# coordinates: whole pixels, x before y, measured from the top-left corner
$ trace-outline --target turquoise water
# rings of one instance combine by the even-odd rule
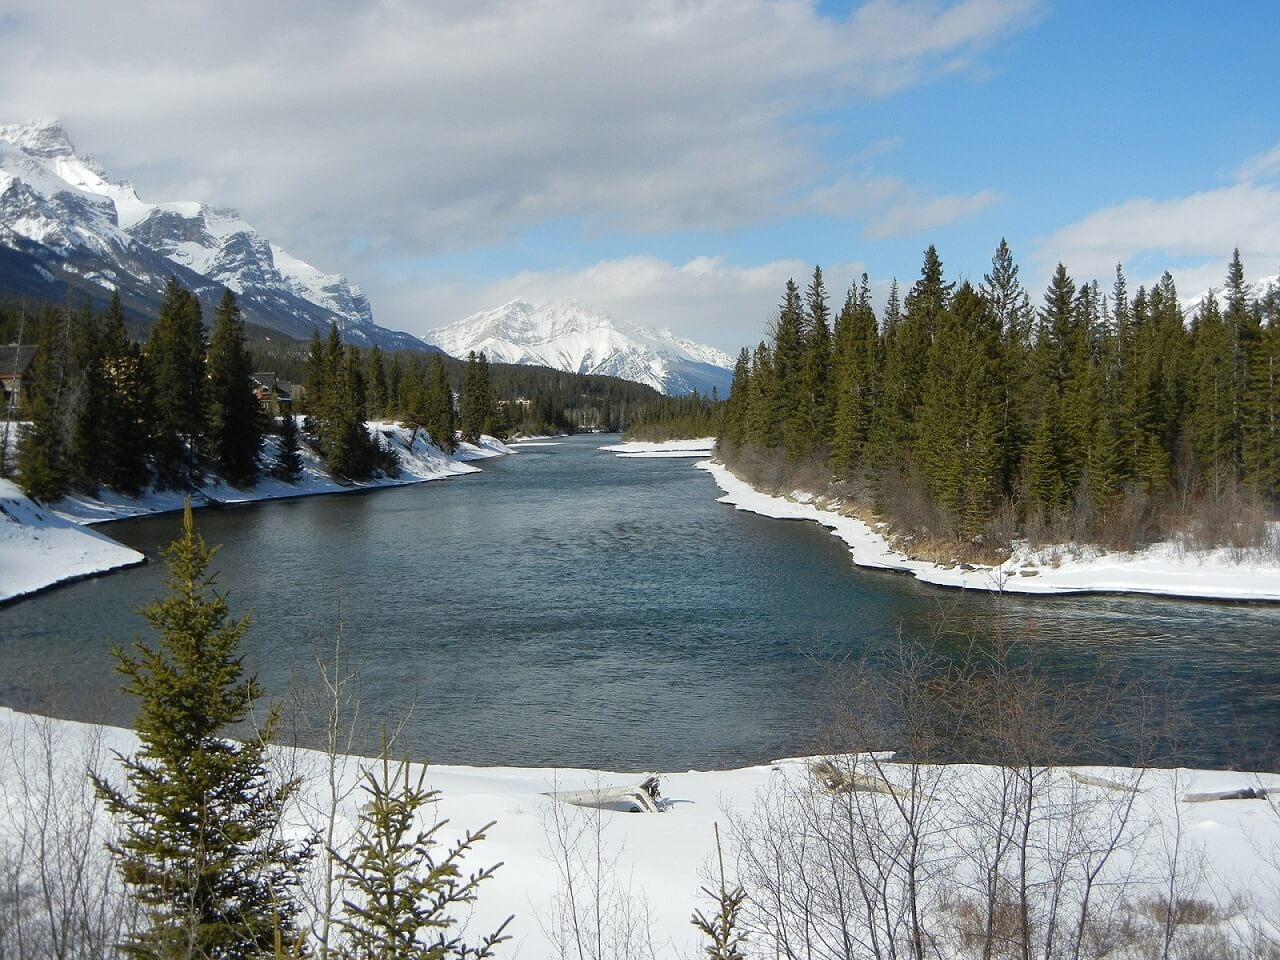
[[[483,464],[479,475],[397,489],[198,512],[198,527],[209,542],[222,544],[215,567],[236,611],[253,610],[255,623],[244,643],[245,661],[292,716],[293,691],[315,683],[317,653],[330,649],[340,615],[347,649],[359,670],[366,749],[380,723],[406,720],[405,745],[436,762],[676,769],[744,764],[806,751],[821,723],[823,660],[833,655],[854,655],[929,629],[940,617],[989,632],[998,610],[994,598],[928,588],[903,575],[854,569],[840,543],[816,525],[759,518],[714,502],[718,492],[709,476],[681,460],[620,460],[597,450],[601,437],[578,437]],[[1035,654],[1063,677],[1092,673],[1100,662],[1129,676],[1167,677],[1187,685],[1185,759],[1195,763],[1263,765],[1280,739],[1280,608],[1117,597],[1004,599],[998,608],[1010,632],[1035,637]],[[0,703],[81,718],[128,722],[133,705],[119,695],[109,653],[111,642],[127,642],[144,627],[134,610],[163,590],[159,563],[46,592],[0,611]],[[108,524],[106,533],[153,556],[178,531],[176,516]]]

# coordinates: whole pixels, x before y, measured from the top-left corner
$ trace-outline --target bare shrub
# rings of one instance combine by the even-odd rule
[[[538,917],[539,924],[561,960],[652,960],[668,954],[667,946],[654,943],[651,911],[643,896],[633,893],[628,879],[619,875],[619,861],[623,850],[606,836],[610,816],[617,815],[599,808],[581,807],[554,800],[548,805],[543,821],[544,833],[548,846],[546,855],[556,866],[557,884],[549,912]]]
[[[136,916],[105,846],[113,825],[89,781],[87,770],[100,768],[110,755],[103,743],[101,728],[80,725],[69,728],[47,717],[21,717],[8,742],[0,743],[0,821],[9,827],[0,834],[0,956],[8,960],[56,958],[60,960],[94,960],[116,955],[118,945],[134,928]]]

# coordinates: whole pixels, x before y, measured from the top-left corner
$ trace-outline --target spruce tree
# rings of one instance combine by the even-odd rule
[[[770,379],[773,392],[772,404],[778,420],[779,438],[789,459],[799,459],[808,452],[808,438],[804,429],[801,410],[805,397],[803,381],[805,355],[804,314],[799,287],[789,278],[779,311],[772,350],[772,375]]]
[[[101,353],[105,385],[105,406],[101,426],[102,481],[109,487],[127,495],[137,495],[150,479],[148,464],[152,394],[150,382],[146,377],[139,348],[128,336],[123,306],[119,292],[114,291],[103,320]]]
[[[304,465],[301,451],[299,433],[295,416],[291,409],[285,407],[279,420],[279,432],[276,458],[272,466],[272,476],[289,483],[294,483],[300,478]]]
[[[495,414],[495,398],[488,376],[488,365],[483,352],[477,355],[473,350],[467,356],[460,400],[459,427],[463,441],[476,444],[482,435],[493,426]]]
[[[254,391],[251,360],[245,346],[245,328],[239,307],[233,294],[228,290],[224,294],[218,307],[208,354],[208,448],[212,462],[225,481],[239,488],[251,487],[258,479],[264,428],[264,417]]]
[[[425,403],[426,415],[424,425],[434,444],[446,453],[452,454],[455,448],[455,436],[457,421],[452,394],[444,364],[439,354],[433,354],[428,362],[425,392]]]
[[[750,353],[744,346],[740,352],[735,365],[729,398],[724,403],[721,415],[721,424],[718,436],[719,442],[729,449],[735,451],[743,446],[746,441],[748,425],[748,411],[750,387]]]
[[[171,277],[145,350],[147,373],[152,383],[155,421],[153,454],[160,482],[166,486],[177,487],[198,481],[202,452],[200,448],[206,425],[206,394],[205,341],[199,300]]]
[[[217,594],[209,565],[214,552],[195,531],[189,503],[184,511],[182,535],[165,551],[169,595],[143,608],[142,614],[159,636],[156,645],[137,640],[131,652],[115,647],[116,668],[128,679],[124,690],[140,699],[135,725],[141,746],[136,754],[121,758],[128,786],[112,784],[103,774],[94,773],[94,786],[120,828],[110,847],[141,911],[144,923],[124,946],[126,953],[140,959],[273,957],[277,932],[289,942],[296,930],[297,890],[314,841],[286,840],[281,831],[282,812],[299,783],[274,779],[265,752],[277,721],[272,709],[258,733],[244,727],[263,691],[253,678],[245,676],[238,645],[249,626],[249,615],[233,621],[225,596]]]
[[[462,861],[485,837],[492,823],[466,835],[441,852],[438,835],[447,822],[438,819],[427,828],[418,825],[439,800],[439,792],[427,787],[425,764],[415,775],[409,762],[391,763],[385,738],[381,756],[374,769],[364,771],[362,787],[365,794],[351,850],[330,850],[340,869],[340,879],[349,893],[344,902],[345,912],[337,919],[343,940],[338,955],[349,960],[480,960],[494,955],[494,948],[508,939],[504,932],[509,920],[471,946],[464,941],[463,919],[455,913],[474,904],[479,886],[494,875],[497,866],[463,874]]]
[[[69,450],[73,485],[87,493],[95,493],[108,479],[108,446],[106,442],[106,419],[109,415],[108,388],[103,353],[103,336],[100,320],[93,312],[88,300],[77,319],[73,337],[73,387],[70,394],[68,414],[72,421]]]
[[[38,321],[35,354],[31,365],[32,390],[20,413],[25,421],[18,434],[16,465],[20,483],[25,493],[34,499],[47,503],[61,499],[71,488],[72,474],[65,429],[67,385],[70,363],[67,329],[70,322],[70,310],[61,316],[48,310]]]
[[[380,420],[388,415],[388,386],[382,352],[376,343],[370,350],[364,378],[366,391],[366,417],[371,420]]]

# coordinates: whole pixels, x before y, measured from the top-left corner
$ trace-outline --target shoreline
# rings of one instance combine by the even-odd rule
[[[313,452],[305,449],[303,474],[292,484],[265,475],[252,490],[243,491],[217,481],[188,491],[147,491],[132,499],[109,490],[97,497],[72,495],[46,508],[27,498],[12,481],[0,480],[0,609],[54,588],[148,563],[147,556],[108,537],[99,527],[115,521],[170,514],[182,510],[184,501],[191,497],[193,509],[226,509],[333,494],[368,492],[416,485],[481,472],[472,462],[517,453],[517,449],[486,435],[479,444],[461,444],[453,455],[447,455],[425,439],[427,434],[387,422],[371,422],[368,428],[381,434],[401,455],[401,476],[345,485],[331,478]]]
[[[932,586],[1000,593],[1051,595],[1126,594],[1211,602],[1280,604],[1280,564],[1235,562],[1226,548],[1195,554],[1179,550],[1175,544],[1159,543],[1135,553],[1106,552],[1094,547],[1059,545],[1037,549],[1021,546],[1001,565],[956,564],[946,565],[911,558],[893,548],[885,536],[865,522],[804,500],[763,493],[735,475],[725,464],[707,459],[693,465],[709,473],[723,494],[716,501],[771,519],[812,521],[819,524],[844,542],[856,567],[908,574]]]
[[[552,916],[563,881],[553,856],[555,827],[594,825],[600,855],[613,864],[618,894],[646,899],[646,921],[655,939],[668,948],[659,955],[692,956],[701,942],[687,919],[694,907],[706,908],[704,871],[716,851],[716,829],[730,863],[738,850],[736,837],[725,821],[749,817],[781,789],[804,790],[820,757],[793,757],[747,767],[659,772],[664,809],[659,815],[605,811],[596,822],[591,810],[558,801],[551,793],[606,790],[638,784],[644,775],[585,768],[478,766],[413,762],[411,771],[425,770],[430,788],[441,791],[434,813],[448,824],[440,840],[457,841],[464,830],[492,822],[487,838],[466,861],[468,867],[502,862],[504,866],[485,884],[469,914],[477,929],[490,929],[513,913],[511,954],[535,960],[554,960],[559,954],[544,920]],[[1263,917],[1275,904],[1272,884],[1280,875],[1264,854],[1280,837],[1280,822],[1267,799],[1208,799],[1250,787],[1271,794],[1280,786],[1280,773],[1092,766],[1047,767],[1039,788],[1064,799],[1088,794],[1100,808],[1111,802],[1109,790],[1131,788],[1137,807],[1135,824],[1146,824],[1131,853],[1159,863],[1165,831],[1177,828],[1188,849],[1203,857],[1204,879],[1190,879],[1187,895],[1207,896],[1219,884],[1261,877],[1257,907]],[[119,778],[114,751],[127,757],[138,749],[137,735],[130,729],[53,719],[0,706],[0,809],[21,809],[24,798],[56,784],[59,797],[89,795],[86,767]],[[971,817],[959,797],[986,795],[1000,782],[995,768],[971,763],[923,767],[923,776],[945,785],[935,815],[961,828]],[[289,829],[308,830],[310,811],[325,811],[327,756],[318,751],[279,744],[270,751],[280,766],[303,777],[296,806],[288,813]],[[357,786],[370,758],[338,753],[334,761],[339,784],[336,814],[340,837],[351,835],[364,798]],[[0,818],[0,848],[20,842],[22,825],[16,817]],[[897,787],[910,781],[890,763],[883,774]],[[576,848],[571,857],[594,858],[593,847]],[[1135,886],[1135,892],[1161,889],[1154,880]]]

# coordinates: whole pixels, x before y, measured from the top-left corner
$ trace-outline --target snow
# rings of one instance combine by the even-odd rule
[[[598,447],[598,449],[612,453],[620,458],[709,458],[715,450],[716,437],[705,438],[672,440],[656,442],[632,441]]]
[[[537,307],[521,297],[495,309],[477,313],[451,325],[430,331],[422,338],[459,358],[471,351],[482,352],[493,362],[541,365],[576,373],[610,375],[646,384],[663,393],[682,394],[696,389],[707,394],[713,385],[727,395],[734,360],[719,350],[673,336],[669,330],[656,331],[615,320],[602,312],[571,301],[557,301]]]
[[[1159,543],[1132,554],[1060,545],[1036,549],[1022,544],[1001,566],[946,566],[910,558],[894,549],[883,534],[863,521],[805,501],[802,493],[786,499],[757,491],[722,464],[708,461],[694,465],[709,472],[724,493],[718,500],[742,510],[777,519],[804,520],[820,523],[848,545],[854,564],[865,567],[906,572],[929,584],[975,590],[1033,594],[1094,593],[1138,593],[1195,599],[1280,602],[1280,563],[1273,558],[1241,556],[1226,548],[1202,552],[1185,551],[1176,543]]]
[[[43,508],[25,496],[13,481],[0,479],[0,603],[51,585],[144,562],[143,554],[115,542],[94,530],[87,529],[66,518]]]
[[[428,784],[442,793],[438,809],[427,815],[449,821],[440,834],[445,842],[491,821],[495,824],[467,862],[468,870],[501,862],[494,879],[483,884],[468,930],[489,931],[510,915],[512,940],[499,949],[498,956],[545,960],[559,956],[548,932],[555,928],[553,900],[563,889],[550,828],[557,813],[588,829],[583,857],[593,858],[596,815],[607,882],[621,899],[644,900],[658,956],[696,956],[699,944],[689,919],[692,910],[709,906],[701,892],[714,850],[714,831],[718,824],[732,883],[736,852],[728,820],[756,808],[763,791],[809,782],[811,759],[796,758],[733,770],[666,773],[660,782],[667,809],[662,814],[597,813],[557,804],[547,793],[638,784],[642,775],[597,770],[439,765],[428,768]],[[1193,803],[1178,800],[1188,794],[1262,786],[1280,789],[1280,775],[1198,770],[1149,770],[1140,775],[1123,768],[1055,769],[1048,780],[1057,796],[1105,793],[1096,777],[1137,785],[1133,822],[1156,825],[1140,846],[1124,853],[1152,858],[1155,872],[1163,865],[1164,844],[1179,827],[1186,864],[1203,855],[1203,878],[1181,893],[1205,895],[1243,889],[1255,896],[1261,917],[1275,907],[1280,869],[1266,858],[1280,847],[1280,813],[1266,799]],[[54,776],[87,788],[84,759],[97,744],[95,765],[118,783],[123,777],[109,751],[130,755],[139,745],[132,731],[36,717],[0,708],[0,845],[15,842],[27,781],[43,776],[43,743],[52,744]],[[937,769],[940,803],[939,822],[959,824],[936,834],[959,848],[962,832],[973,828],[963,799],[984,794],[998,774],[992,767],[960,765]],[[277,752],[286,768],[304,774],[303,809],[314,803],[324,810],[320,773],[326,768],[323,754],[281,748]],[[352,788],[365,761],[339,757],[338,837],[348,836],[363,796]],[[306,830],[295,811],[291,831],[300,836]],[[887,765],[890,779],[907,772]]]
[[[304,444],[302,451],[305,469],[295,484],[265,476],[253,487],[244,491],[213,479],[193,491],[147,490],[135,498],[104,489],[95,496],[72,494],[45,510],[27,498],[10,482],[0,480],[0,507],[5,511],[0,520],[0,603],[69,580],[143,562],[144,556],[83,525],[179,510],[188,496],[195,508],[211,504],[243,504],[261,501],[419,483],[479,472],[474,462],[518,451],[493,437],[483,436],[478,444],[460,443],[451,457],[434,445],[424,431],[411,431],[397,423],[379,421],[368,424],[369,432],[400,455],[399,477],[381,477],[360,483],[340,483],[327,474],[322,462]],[[271,463],[276,438],[268,439],[263,463]]]

